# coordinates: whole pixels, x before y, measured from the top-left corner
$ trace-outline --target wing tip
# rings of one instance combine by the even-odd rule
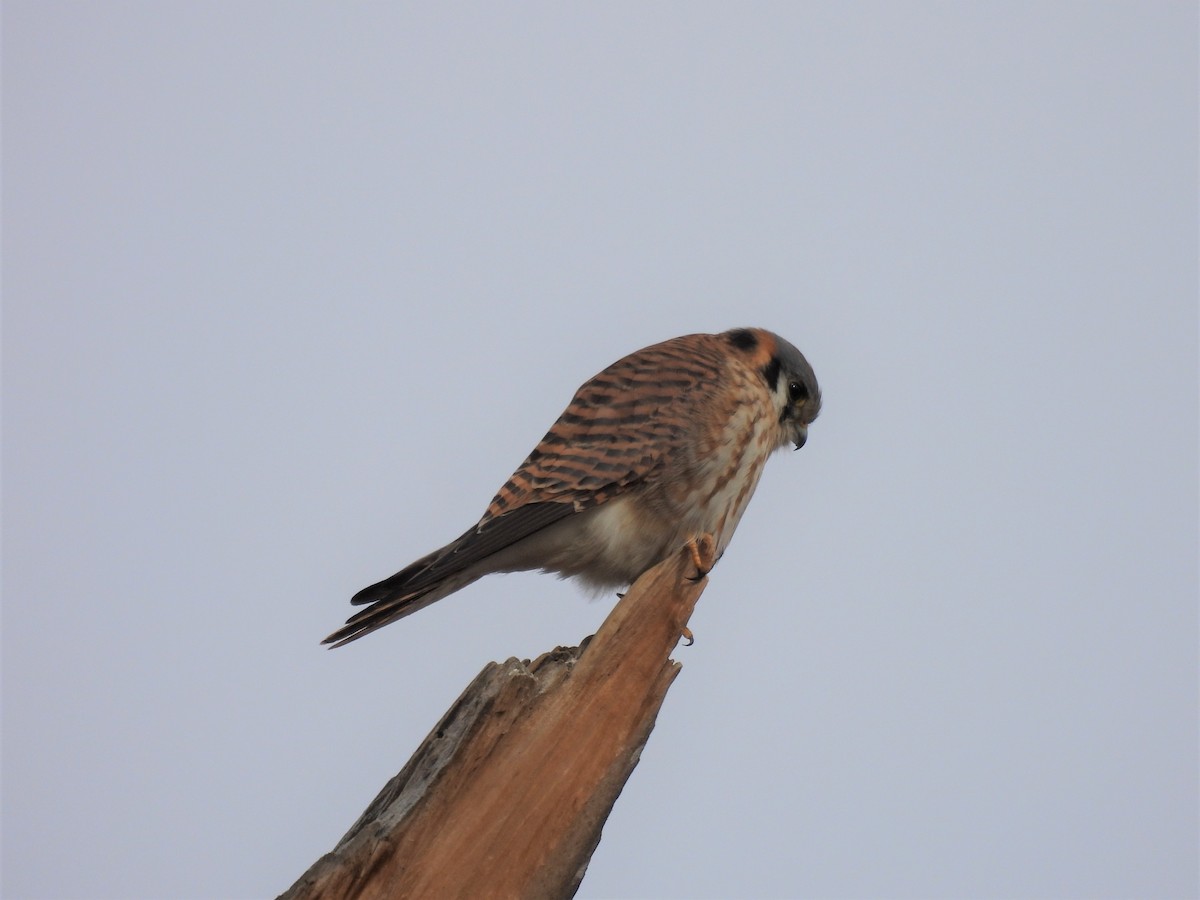
[[[356,622],[357,616],[352,616],[344,625],[333,632],[320,641],[320,645],[333,649],[347,644],[368,633],[374,629],[361,622]]]
[[[387,588],[384,582],[366,589],[357,596],[373,591],[377,594],[367,601],[371,605],[348,618],[345,624],[321,641],[321,645],[328,645],[330,649],[352,642],[397,620],[412,614],[471,582],[476,578],[470,578],[463,581],[450,581],[412,592]]]

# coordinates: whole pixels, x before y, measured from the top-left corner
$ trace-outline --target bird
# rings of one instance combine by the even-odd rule
[[[559,418],[494,497],[477,523],[456,539],[352,597],[351,604],[366,606],[321,643],[339,647],[420,610],[489,574],[537,570],[580,581],[598,591],[630,586],[641,574],[681,547],[690,547],[697,580],[706,576],[695,542],[704,534],[712,534],[716,560],[723,554],[757,486],[767,457],[790,444],[800,450],[821,408],[821,394],[813,369],[795,345],[761,328],[737,328],[721,333],[689,334],[643,348],[615,362],[582,385]]]

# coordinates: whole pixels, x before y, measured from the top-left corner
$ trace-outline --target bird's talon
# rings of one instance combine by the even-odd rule
[[[694,636],[690,629],[685,625],[682,630],[682,636],[686,642],[685,646],[690,646],[694,644]]]

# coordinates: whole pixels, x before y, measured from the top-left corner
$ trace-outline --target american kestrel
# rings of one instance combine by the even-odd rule
[[[792,442],[799,450],[821,408],[820,392],[812,367],[794,345],[766,330],[745,328],[718,334],[690,334],[647,347],[621,359],[584,384],[551,429],[496,495],[479,521],[457,539],[351,598],[354,605],[368,605],[322,642],[340,646],[433,603],[488,574],[538,569],[580,579],[596,590],[625,587],[672,552],[707,533],[714,537],[716,558],[723,553],[754,492],[768,455]]]

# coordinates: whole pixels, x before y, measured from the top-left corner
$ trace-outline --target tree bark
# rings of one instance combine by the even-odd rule
[[[660,707],[680,665],[669,658],[707,581],[693,581],[697,567],[688,547],[639,577],[593,637],[576,648],[557,648],[531,662],[489,663],[460,696],[398,775],[389,782],[332,852],[320,858],[280,900],[406,898],[561,898],[575,895],[606,819],[648,739]],[[712,541],[705,536],[697,545],[704,570],[712,566]]]

